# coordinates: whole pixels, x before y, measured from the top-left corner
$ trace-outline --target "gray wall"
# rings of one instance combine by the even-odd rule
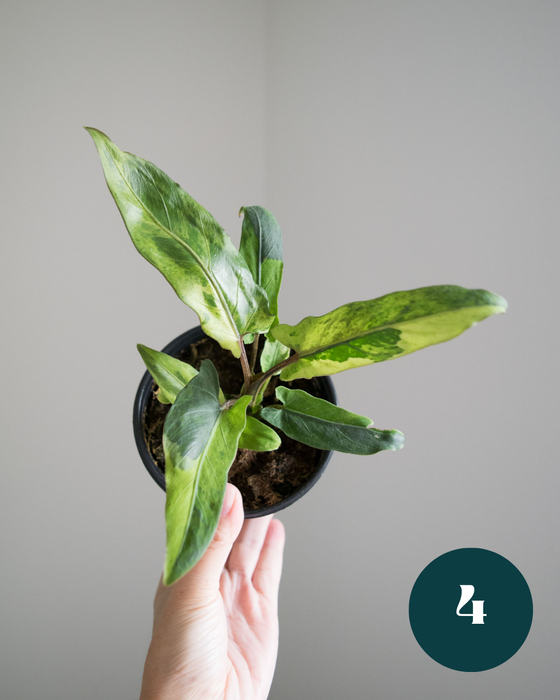
[[[164,495],[145,472],[134,445],[131,423],[133,397],[144,368],[135,346],[139,342],[158,348],[199,321],[178,299],[162,277],[136,253],[106,187],[95,148],[83,125],[102,128],[120,147],[153,160],[214,214],[238,238],[239,206],[264,200],[264,8],[258,0],[240,2],[99,0],[92,2],[23,1],[4,6],[1,38],[3,74],[2,172],[4,200],[2,273],[3,301],[2,383],[3,479],[1,512],[0,693],[1,700],[84,700],[138,697],[143,664],[151,630],[152,601],[165,554]]]
[[[405,2],[392,0],[329,2],[288,0],[274,4],[269,20],[272,59],[268,82],[268,122],[267,201],[284,230],[286,271],[280,300],[283,320],[294,324],[304,315],[319,315],[347,301],[371,298],[394,290],[449,283],[492,289],[510,302],[508,315],[489,319],[460,338],[395,361],[334,376],[342,406],[375,419],[377,427],[399,427],[406,435],[405,450],[368,457],[335,455],[323,479],[305,499],[282,515],[289,541],[282,590],[280,659],[271,699],[302,698],[306,700],[437,698],[444,700],[557,698],[559,685],[558,582],[558,334],[557,330],[559,197],[559,115],[560,4],[552,2]],[[436,556],[460,547],[486,547],[510,559],[525,575],[534,596],[535,614],[531,634],[519,653],[501,667],[479,674],[460,673],[439,666],[422,651],[411,634],[407,616],[408,596],[418,574]]]
[[[335,456],[320,483],[301,501],[280,515],[289,534],[281,593],[281,653],[270,700],[447,698],[554,699],[559,685],[557,459],[557,298],[559,148],[557,70],[559,55],[560,6],[555,2],[302,1],[186,2],[50,2],[4,3],[0,33],[3,71],[2,190],[5,194],[2,269],[2,453],[4,458],[1,515],[0,695],[7,700],[136,697],[151,624],[151,601],[164,554],[163,496],[143,471],[130,434],[131,400],[143,368],[134,348],[138,341],[157,348],[197,322],[157,273],[135,253],[104,184],[94,147],[80,125],[99,126],[123,148],[155,161],[213,213],[238,241],[238,206],[260,202],[275,212],[284,230],[286,270],[280,302],[282,319],[290,324],[350,301],[429,284],[452,283],[495,290],[511,302],[508,315],[491,319],[456,340],[398,360],[334,377],[342,405],[406,433],[406,450],[369,457]],[[508,558],[525,574],[535,601],[534,626],[524,647],[505,665],[480,674],[463,674],[441,667],[424,654],[411,635],[407,617],[408,594],[418,574],[432,559],[453,548],[488,547]]]

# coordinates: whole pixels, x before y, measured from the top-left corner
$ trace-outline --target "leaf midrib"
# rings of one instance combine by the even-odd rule
[[[207,453],[210,448],[211,443],[216,430],[216,427],[223,413],[220,409],[220,411],[213,426],[208,440],[198,459],[198,466],[193,489],[193,497],[191,501],[191,506],[189,510],[188,519],[185,528],[184,535],[177,558],[182,554],[189,530],[189,528],[197,496],[199,482],[202,471],[202,465],[206,458]],[[172,566],[174,567],[177,561],[177,559]]]
[[[145,205],[131,186],[120,167],[118,163],[108,149],[107,149],[111,158],[123,181],[141,207],[152,220],[157,225],[173,239],[185,248],[192,256],[204,271],[219,299],[233,330],[238,338],[240,337],[239,331],[224,299],[221,292],[221,288],[210,273],[203,261],[193,249],[173,232],[162,224]],[[154,186],[163,202],[163,197],[154,181]],[[169,221],[169,216],[167,212],[167,208],[164,203],[165,210]]]
[[[322,418],[290,408],[284,405],[280,406],[272,406],[269,408],[275,408],[279,410],[294,414],[323,423],[327,424],[334,427],[343,426],[347,428],[355,428],[365,430],[375,430],[373,427],[374,424],[372,420],[369,426],[359,426],[347,423],[342,423],[338,421],[332,421]]]
[[[259,248],[258,251],[258,255],[257,284],[261,285],[261,276],[263,260],[262,259],[263,254],[262,237],[262,227],[259,215],[255,210],[254,212],[257,220],[258,228],[258,244]]]
[[[433,317],[449,314],[474,308],[480,309],[487,308],[502,308],[498,306],[485,304],[481,306],[467,306],[449,311],[445,311],[432,314],[427,314],[416,319],[391,323],[376,327],[359,334],[354,335],[348,339],[335,343],[329,345],[321,346],[305,352],[298,352],[299,359],[321,352],[344,345],[348,344],[355,340],[380,331],[416,321]]]

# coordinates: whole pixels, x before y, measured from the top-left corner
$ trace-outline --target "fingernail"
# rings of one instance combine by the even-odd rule
[[[226,492],[223,503],[221,513],[221,517],[226,517],[231,510],[235,499],[235,491],[234,487],[228,484],[226,488]]]

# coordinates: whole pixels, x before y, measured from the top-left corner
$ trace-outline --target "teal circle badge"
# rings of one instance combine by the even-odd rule
[[[412,589],[409,605],[409,618],[413,634],[421,647],[432,659],[451,669],[468,672],[483,671],[500,665],[512,657],[524,643],[531,627],[533,612],[532,596],[523,575],[510,561],[500,555],[485,549],[465,548],[451,551],[433,560],[420,574]]]

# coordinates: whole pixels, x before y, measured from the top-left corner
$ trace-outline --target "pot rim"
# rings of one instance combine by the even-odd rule
[[[151,395],[153,380],[150,374],[147,370],[142,377],[135,397],[133,411],[133,428],[136,445],[145,468],[161,489],[165,491],[165,476],[153,459],[145,441],[143,427],[143,421],[146,405]],[[286,508],[294,503],[307,493],[317,482],[325,470],[332,456],[332,451],[323,450],[316,470],[310,478],[288,497],[276,504],[255,509],[244,509],[245,519],[260,517],[275,513]],[[181,350],[198,340],[208,337],[203,331],[201,326],[197,326],[178,336],[164,347],[162,352],[173,356]],[[319,384],[324,394],[323,398],[338,406],[337,396],[332,380],[329,375],[312,379]]]

